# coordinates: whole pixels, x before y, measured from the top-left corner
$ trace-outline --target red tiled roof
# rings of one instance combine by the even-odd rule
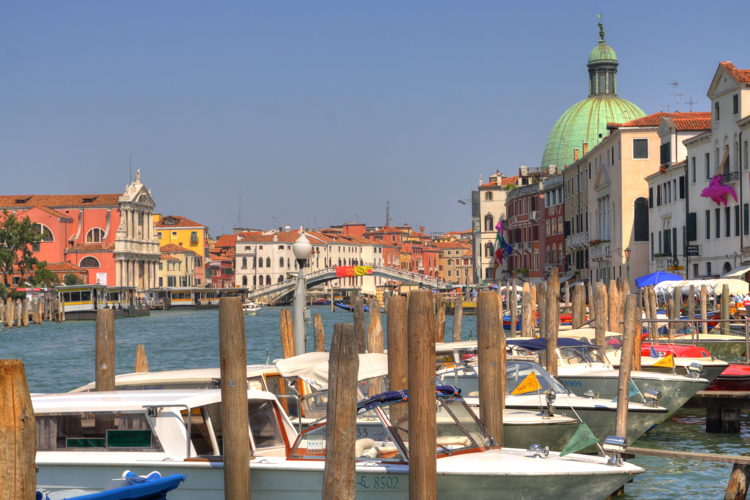
[[[180,259],[179,258],[164,254],[163,253],[160,257],[160,260],[167,260],[180,261]]]
[[[518,176],[512,176],[510,177],[506,177],[501,180],[500,186],[504,187],[512,184],[516,184],[518,180]],[[485,188],[498,187],[496,182],[488,182],[480,185],[479,187],[480,189]]]
[[[215,247],[234,247],[236,243],[238,235],[234,234],[230,234],[228,235],[223,235],[219,236],[214,244]]]
[[[750,83],[750,69],[738,69],[732,62],[724,61],[719,63],[729,74],[739,82],[744,83]]]
[[[674,120],[682,120],[695,121],[696,123],[700,123],[708,117],[709,121],[711,116],[710,112],[676,112],[672,113],[658,112],[637,119],[622,123],[609,122],[606,127],[610,128],[645,127],[657,127],[659,124],[662,118],[671,118]]]
[[[81,195],[4,195],[0,196],[0,207],[9,208],[36,207],[64,207],[69,206],[78,207],[101,206],[118,206],[120,194],[83,194]]]
[[[189,253],[194,251],[185,248],[179,245],[173,244],[168,244],[160,247],[161,253]]]
[[[207,227],[204,225],[181,216],[167,215],[169,216],[161,216],[158,222],[154,223],[156,227],[198,227],[203,228]]]
[[[711,112],[706,112],[704,113],[692,113],[696,115],[706,115],[698,117],[673,118],[674,125],[677,130],[692,131],[711,130]]]
[[[81,252],[111,251],[114,247],[114,243],[107,244],[99,242],[101,243],[87,243],[74,245],[71,247],[65,250],[66,253]]]
[[[53,272],[87,272],[87,270],[68,262],[59,262],[57,263],[47,263],[47,269]]]

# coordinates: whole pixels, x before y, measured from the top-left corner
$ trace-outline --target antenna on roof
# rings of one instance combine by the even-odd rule
[[[697,103],[698,102],[693,101],[692,96],[691,96],[687,102],[685,103],[689,105],[689,111],[692,112],[693,110],[693,105]]]
[[[237,223],[237,227],[240,228],[242,227],[242,214],[241,216],[242,208],[242,201],[241,192],[238,192],[238,204]]]
[[[129,157],[129,179],[128,183],[132,183],[132,154],[130,154]]]
[[[385,224],[386,226],[390,226],[391,222],[390,213],[390,202],[389,199],[386,203],[386,207]]]
[[[673,87],[673,92],[669,94],[675,96],[675,111],[678,112],[679,110],[680,98],[684,96],[684,94],[678,92],[680,83],[675,80],[667,83]]]

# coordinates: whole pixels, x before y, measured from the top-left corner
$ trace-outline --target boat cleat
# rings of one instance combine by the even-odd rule
[[[526,456],[533,458],[547,458],[549,455],[549,447],[539,444],[531,444],[527,450],[528,455]]]

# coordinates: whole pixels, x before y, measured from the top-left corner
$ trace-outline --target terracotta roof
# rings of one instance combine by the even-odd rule
[[[181,216],[168,215],[160,217],[159,221],[155,223],[155,227],[195,227],[204,228],[207,226],[204,225]]]
[[[179,245],[173,244],[168,244],[160,247],[161,253],[190,253],[194,251],[186,248]]]
[[[114,247],[114,243],[107,244],[99,242],[101,243],[89,243],[73,245],[73,246],[65,250],[66,253],[81,252],[111,251]]]
[[[516,184],[518,180],[518,176],[512,176],[510,177],[506,177],[501,180],[500,186],[504,187],[512,184]],[[479,187],[480,189],[485,188],[498,187],[496,182],[488,182],[480,185]]]
[[[682,120],[695,121],[696,123],[700,123],[707,117],[710,121],[711,112],[676,112],[672,113],[658,112],[637,119],[622,123],[615,123],[611,122],[607,124],[608,128],[646,127],[657,127],[659,124],[662,118],[671,118],[674,120]]]
[[[692,113],[696,115],[706,115],[704,116],[673,118],[673,122],[677,130],[692,131],[711,130],[711,112],[706,112],[704,113]]]
[[[230,234],[228,235],[222,235],[218,237],[214,244],[215,247],[234,247],[236,243],[238,235],[234,234]]]
[[[119,200],[120,194],[81,194],[79,195],[6,195],[0,196],[0,207],[9,208],[34,207],[64,207],[115,206],[119,204]]]
[[[53,272],[87,272],[87,270],[68,262],[59,262],[57,263],[47,263],[47,269]]]
[[[719,64],[734,78],[739,82],[744,83],[750,83],[750,69],[738,69],[733,63],[728,61],[724,61]]]
[[[163,253],[160,257],[160,260],[165,260],[180,261],[180,259],[179,258],[164,254]]]

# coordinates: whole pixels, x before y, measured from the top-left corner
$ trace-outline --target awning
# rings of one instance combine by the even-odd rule
[[[284,377],[296,376],[308,383],[314,390],[319,391],[328,389],[328,382],[329,352],[311,352],[288,358],[277,360],[274,363],[280,374]],[[386,354],[376,353],[359,354],[359,363],[358,380],[362,381],[371,378],[383,376],[388,374],[388,363]]]
[[[722,278],[742,278],[746,272],[750,272],[750,263],[745,265],[741,265],[722,275]]]

